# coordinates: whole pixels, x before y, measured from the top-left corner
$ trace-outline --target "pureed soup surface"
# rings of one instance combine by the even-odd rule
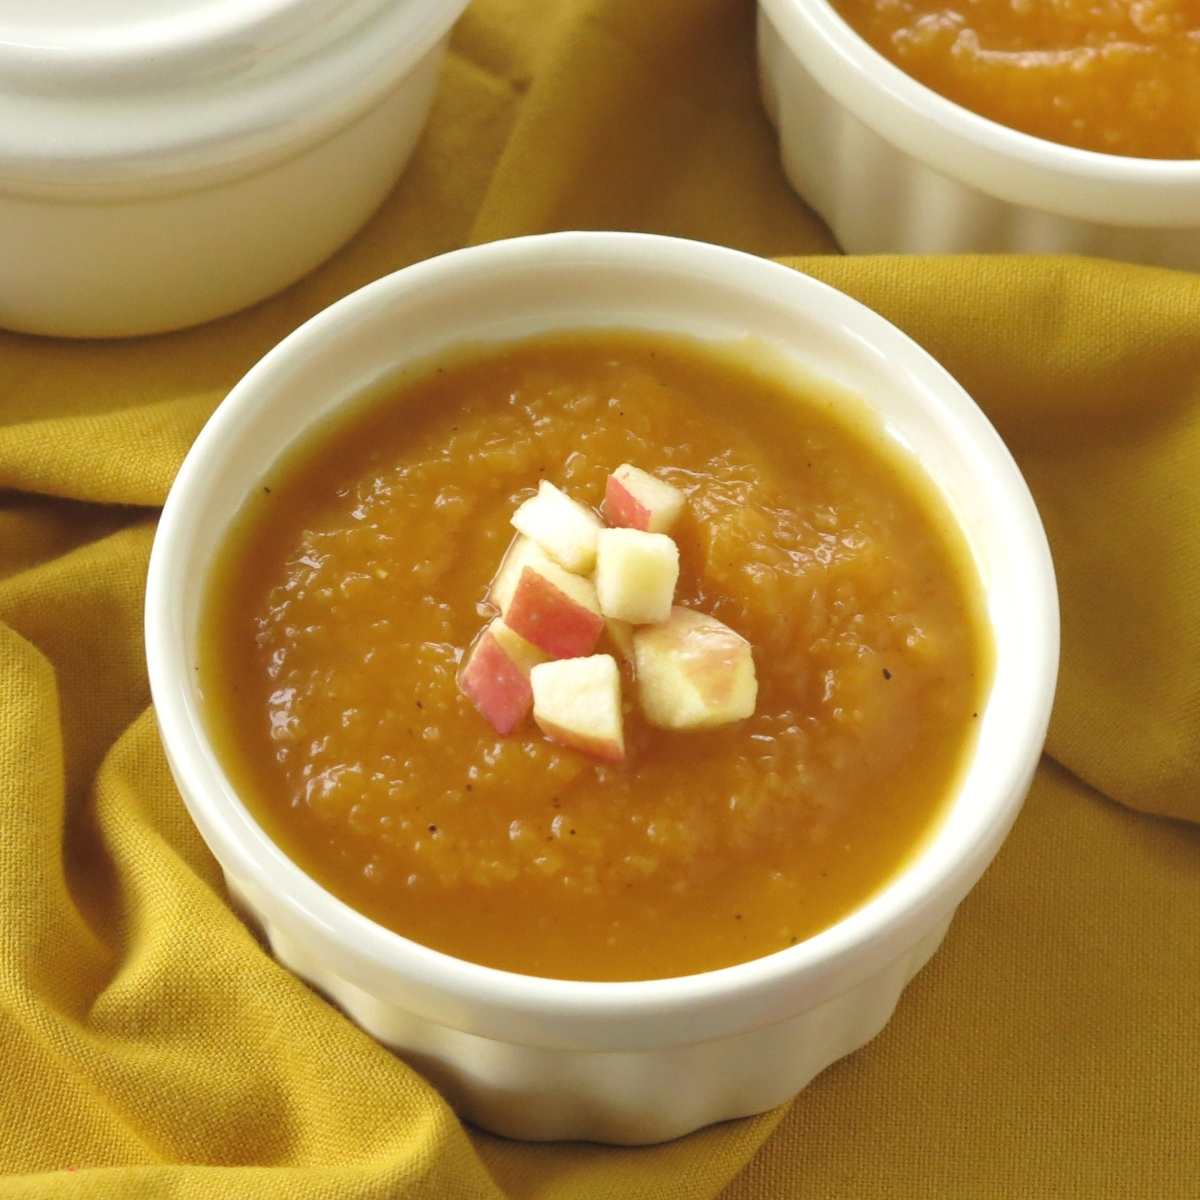
[[[307,442],[265,485],[243,513],[210,583],[200,675],[217,752],[247,805],[278,845],[326,888],[383,925],[454,956],[523,973],[573,979],[631,980],[701,972],[771,953],[821,930],[863,903],[903,866],[936,824],[967,756],[991,670],[991,651],[968,553],[924,480],[874,428],[860,403],[818,387],[800,390],[750,366],[750,350],[715,350],[683,339],[611,333],[560,336],[460,354],[395,384]],[[752,718],[711,731],[667,732],[645,725],[625,687],[627,761],[608,766],[546,740],[531,720],[509,737],[498,737],[456,686],[458,666],[489,612],[482,598],[512,536],[510,514],[547,477],[582,502],[599,505],[607,474],[623,461],[643,466],[685,491],[689,504],[674,531],[682,559],[676,602],[717,616],[751,641],[760,687]]]
[[[955,102],[1010,127],[1063,144],[1118,155],[1170,159],[1200,158],[1200,0],[927,0],[831,0],[835,8],[875,48],[916,79]]]

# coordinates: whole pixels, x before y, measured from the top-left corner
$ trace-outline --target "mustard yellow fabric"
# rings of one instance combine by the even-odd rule
[[[365,231],[331,263],[272,302],[193,332],[120,344],[0,339],[0,1197],[509,1198],[528,1200],[1047,1197],[1194,1200],[1200,1193],[1200,557],[1200,276],[1076,260],[839,258],[821,224],[786,187],[756,94],[750,0],[477,0],[456,33],[432,121],[405,179]],[[473,241],[575,226],[678,233],[782,257],[864,300],[920,340],[965,383],[1005,435],[1040,501],[1061,576],[1064,665],[1046,761],[1009,843],[962,910],[944,949],[909,989],[890,1027],[868,1048],[831,1068],[786,1109],[649,1150],[517,1145],[464,1129],[425,1083],[276,965],[229,909],[219,873],[173,792],[149,712],[139,608],[156,513],[188,444],[221,396],[257,357],[304,318],[361,283],[413,261]]]

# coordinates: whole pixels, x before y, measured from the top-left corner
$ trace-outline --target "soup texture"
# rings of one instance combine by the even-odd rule
[[[975,576],[957,532],[924,479],[853,398],[756,367],[753,347],[717,348],[670,337],[593,332],[462,351],[394,381],[310,438],[275,469],[243,511],[210,577],[200,667],[208,721],[220,759],[249,809],[285,853],[331,892],[384,926],[451,955],[520,973],[572,979],[635,980],[694,973],[749,960],[798,943],[857,908],[901,869],[938,822],[973,741],[992,666]],[[545,738],[531,721],[501,738],[462,694],[456,677],[473,639],[490,616],[487,587],[512,537],[511,513],[548,478],[581,503],[599,507],[608,473],[624,462],[652,471],[688,497],[674,533],[681,559],[675,602],[715,616],[751,642],[759,687],[754,715],[721,728],[676,733],[649,726],[625,688],[625,762],[602,763]]]
[[[831,0],[834,6],[871,45],[920,82],[969,109],[1018,130],[1070,146],[1117,155],[1167,159],[1200,158],[1200,0],[922,0]]]

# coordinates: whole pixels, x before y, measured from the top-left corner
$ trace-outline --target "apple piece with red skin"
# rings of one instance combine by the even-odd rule
[[[509,606],[525,565],[540,566],[552,562],[536,543],[519,534],[511,543],[489,588],[488,601],[503,614]]]
[[[603,511],[610,525],[631,528],[653,533],[667,533],[681,514],[686,498],[680,490],[640,469],[629,464],[621,464],[607,479]]]
[[[592,653],[604,626],[592,581],[566,571],[546,555],[536,543],[524,536],[518,536],[511,545],[489,589],[488,600],[497,608],[509,627],[552,658],[575,657]]]
[[[540,566],[525,565],[504,615],[509,626],[552,658],[575,658],[588,655],[593,651],[605,626],[591,581],[564,571],[554,563]]]
[[[597,561],[594,580],[601,611],[605,616],[638,625],[663,623],[669,618],[679,573],[679,553],[675,542],[667,535],[626,528],[602,529],[597,542]]]
[[[604,654],[546,662],[533,667],[531,674],[534,720],[548,738],[606,762],[622,762],[625,756],[619,670],[613,656]]]
[[[568,658],[586,656],[593,651],[605,626],[592,581],[566,571],[548,559],[522,556],[519,574],[512,583],[493,590],[493,596],[502,600],[501,615],[510,628],[552,658]]]
[[[524,721],[532,706],[533,696],[529,676],[533,667],[546,660],[546,655],[515,632],[498,616],[487,626],[475,643],[459,676],[460,688],[497,732],[503,735],[510,733]]]
[[[657,727],[676,730],[713,728],[752,716],[757,701],[757,684],[751,646],[739,634],[712,616],[676,606],[664,624],[636,629],[634,633],[635,664],[640,706],[647,721]]]
[[[522,503],[511,518],[512,525],[522,534],[533,541],[560,566],[574,573],[588,573],[595,564],[597,534],[603,526],[596,514],[563,492],[548,480],[541,480],[535,496]]]

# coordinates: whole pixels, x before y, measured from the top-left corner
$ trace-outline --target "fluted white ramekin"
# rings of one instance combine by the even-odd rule
[[[1086,254],[1188,269],[1200,269],[1200,160],[1168,161],[1108,155],[1068,147],[1021,133],[975,114],[923,86],[874,50],[823,0],[759,0],[759,68],[764,104],[778,132],[783,168],[793,186],[825,220],[844,250],[851,253],[1037,252]]]
[[[993,857],[1019,809],[1041,750],[1054,688],[1058,647],[1057,601],[1050,556],[1036,509],[1014,463],[990,424],[956,383],[919,347],[869,309],[805,275],[735,251],[687,241],[632,234],[572,232],[487,244],[412,266],[353,293],[298,329],[253,368],[221,405],[187,456],[162,515],[151,560],[146,601],[146,644],[152,690],[165,749],[182,796],[242,907],[264,930],[276,956],[431,1079],[462,1114],[486,1128],[519,1138],[645,1143],[670,1138],[722,1119],[759,1112],[788,1099],[829,1063],[863,1045],[885,1025],[907,982],[939,945],[956,907]],[[328,414],[400,366],[456,345],[506,340],[546,331],[599,327],[666,331],[722,342],[753,337],[801,377],[826,379],[877,412],[884,433],[912,454],[935,483],[962,529],[984,586],[997,663],[969,767],[937,833],[902,874],[851,916],[805,942],[762,959],[706,974],[648,982],[590,983],[524,977],[457,960],[382,928],[321,889],[271,842],[241,802],[209,744],[196,672],[204,578],[234,516],[286,448]]]
[[[98,5],[92,0],[58,0],[0,7],[0,327],[67,336],[123,336],[180,328],[239,309],[285,287],[334,252],[375,210],[403,170],[429,113],[446,38],[465,0],[175,0],[169,6],[150,0]]]

